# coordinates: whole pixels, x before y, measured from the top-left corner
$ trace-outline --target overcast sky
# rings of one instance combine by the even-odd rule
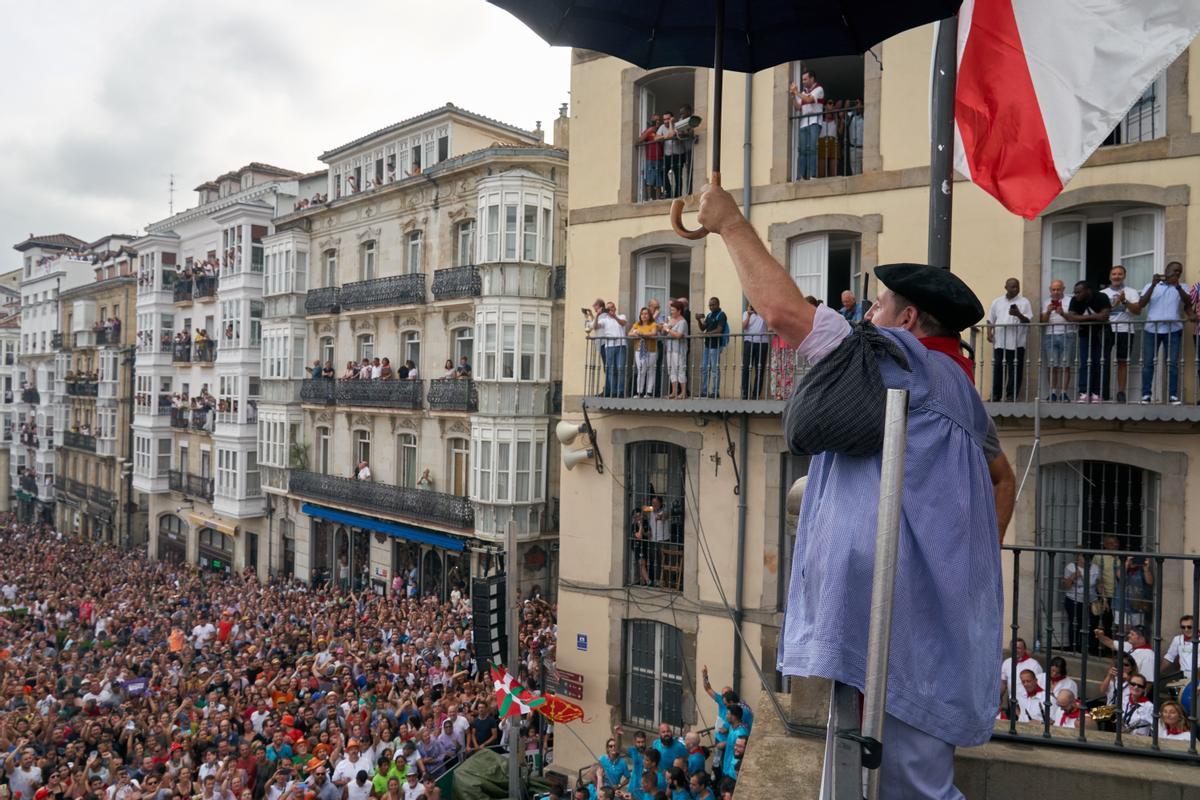
[[[506,13],[481,0],[342,0],[336,3],[305,0],[121,0],[117,2],[0,0],[6,34],[0,53],[0,229],[0,268],[16,268],[20,258],[10,247],[31,233],[69,233],[89,241],[111,232],[139,234],[147,223],[168,216],[168,176],[175,174],[175,210],[195,205],[195,185],[254,160],[306,172],[320,167],[317,154],[369,132],[448,102],[531,130],[538,119],[549,132],[559,104],[569,100],[569,50],[550,47]]]

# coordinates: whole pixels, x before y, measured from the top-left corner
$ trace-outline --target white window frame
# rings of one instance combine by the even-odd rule
[[[1076,227],[1080,244],[1077,255],[1059,257],[1059,261],[1076,263],[1075,271],[1069,274],[1065,272],[1057,276],[1066,282],[1069,293],[1076,281],[1085,279],[1088,259],[1087,246],[1087,227],[1089,223],[1111,222],[1113,230],[1112,239],[1112,250],[1110,264],[1122,264],[1123,255],[1139,255],[1122,253],[1123,248],[1122,220],[1139,215],[1152,214],[1154,218],[1154,240],[1153,263],[1150,275],[1162,273],[1165,269],[1165,211],[1162,207],[1146,205],[1114,205],[1106,207],[1093,207],[1050,216],[1043,221],[1041,284],[1041,297],[1047,297],[1050,283],[1055,277],[1052,264],[1053,238],[1057,225]],[[1126,284],[1139,293],[1150,282],[1150,278],[1130,275]]]
[[[416,488],[416,483],[420,476],[418,469],[419,459],[419,443],[415,434],[408,432],[402,432],[396,436],[396,470],[395,479],[396,485],[405,488]]]
[[[378,246],[376,241],[372,239],[363,243],[360,248],[360,280],[372,280],[378,276]]]
[[[413,274],[420,273],[423,268],[423,230],[414,230],[405,235],[405,270],[407,274]]]

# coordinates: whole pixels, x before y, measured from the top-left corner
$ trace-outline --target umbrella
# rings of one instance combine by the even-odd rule
[[[955,15],[962,0],[833,0],[823,3],[771,0],[488,0],[513,14],[551,45],[577,47],[606,53],[647,69],[669,66],[713,67],[714,71],[712,138],[712,182],[719,184],[723,69],[753,73],[794,59],[860,54],[875,44],[907,29]],[[676,199],[672,207],[672,224],[680,235],[694,239],[708,234],[703,228],[689,232],[681,226],[683,199]]]

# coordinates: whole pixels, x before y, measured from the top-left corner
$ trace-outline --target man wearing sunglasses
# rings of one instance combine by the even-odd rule
[[[1123,730],[1128,733],[1149,736],[1154,722],[1154,710],[1153,703],[1147,698],[1147,686],[1146,677],[1139,675],[1135,675],[1129,679],[1129,691],[1128,702],[1124,709],[1122,717]]]
[[[1194,620],[1191,614],[1180,617],[1180,625],[1181,633],[1174,636],[1164,656],[1162,665],[1163,673],[1167,674],[1177,666],[1182,671],[1185,678],[1190,681],[1192,677],[1193,663],[1193,636]]]

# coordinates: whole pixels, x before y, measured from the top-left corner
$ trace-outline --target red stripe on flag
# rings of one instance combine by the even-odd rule
[[[1038,215],[1063,189],[1056,170],[1048,136],[1036,95],[1012,6],[1012,0],[976,0],[969,31],[958,70],[955,110],[957,124],[973,182],[995,197],[1009,210],[1030,220]]]

